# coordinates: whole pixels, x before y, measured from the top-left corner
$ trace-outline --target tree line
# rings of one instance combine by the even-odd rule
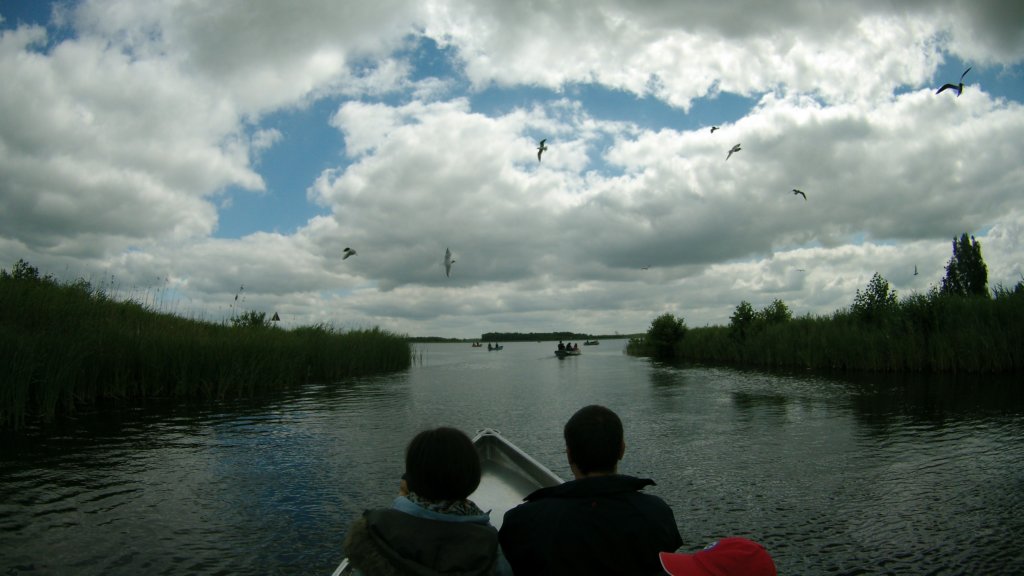
[[[988,271],[982,255],[981,243],[966,233],[952,243],[953,252],[940,285],[924,293],[899,298],[886,279],[876,272],[862,291],[858,289],[850,306],[825,316],[794,317],[786,303],[778,299],[758,311],[745,299],[735,308],[728,325],[688,329],[683,318],[667,313],[653,320],[645,336],[631,339],[626,351],[631,354],[704,363],[723,363],[778,368],[805,368],[839,370],[943,372],[1024,372],[1024,277],[1012,287],[988,288]]]
[[[564,340],[584,340],[594,338],[596,336],[568,331],[563,331],[559,332],[543,332],[539,333],[533,332],[528,333],[512,332],[488,332],[481,335],[480,341],[503,342],[543,341]]]

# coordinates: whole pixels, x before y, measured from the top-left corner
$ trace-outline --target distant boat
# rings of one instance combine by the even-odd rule
[[[482,344],[479,342],[473,342],[471,346],[474,347],[482,347]]]
[[[489,342],[488,347],[488,351],[499,351],[503,349],[503,345],[496,345],[492,346]]]
[[[563,358],[569,356],[577,356],[581,355],[581,351],[577,349],[569,350],[568,349],[564,350],[557,350],[556,348],[555,353],[556,357]]]
[[[599,345],[599,341],[595,339],[596,340],[585,340],[584,343],[585,346]]]

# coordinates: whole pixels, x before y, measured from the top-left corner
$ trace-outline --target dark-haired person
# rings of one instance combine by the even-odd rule
[[[558,486],[540,489],[527,496],[526,501],[505,514],[499,537],[505,557],[515,573],[534,576],[588,574],[628,575],[663,573],[658,553],[676,551],[682,543],[672,510],[664,501],[653,495],[642,493],[642,488],[655,484],[653,480],[619,474],[617,468],[625,450],[622,422],[614,412],[602,406],[592,405],[578,410],[564,426],[566,454],[575,479]]]
[[[369,510],[353,523],[344,541],[344,551],[351,565],[363,576],[459,574],[464,575],[494,575],[499,567],[498,531],[489,523],[489,515],[467,498],[480,483],[481,469],[479,457],[469,437],[457,429],[442,427],[421,432],[412,439],[406,450],[405,469],[399,492],[391,508]]]

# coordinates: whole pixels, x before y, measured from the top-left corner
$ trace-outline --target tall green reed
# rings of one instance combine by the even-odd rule
[[[52,419],[55,415],[73,412],[78,405],[105,399],[162,398],[212,398],[241,397],[308,382],[330,382],[353,376],[405,369],[411,364],[411,348],[405,338],[376,328],[343,332],[324,325],[287,330],[266,326],[234,326],[190,319],[154,311],[151,307],[160,297],[148,300],[149,305],[134,301],[117,301],[83,281],[62,285],[48,278],[19,278],[0,273],[0,405],[0,427],[20,427],[29,418]]]

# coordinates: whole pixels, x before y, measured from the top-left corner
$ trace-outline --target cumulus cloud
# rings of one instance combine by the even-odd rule
[[[437,2],[428,4],[425,32],[439,41],[457,47],[475,86],[532,84],[558,89],[570,83],[597,83],[644,96],[651,95],[688,111],[693,100],[723,91],[752,96],[779,88],[817,94],[833,102],[886,99],[898,85],[920,86],[931,80],[945,48],[958,56],[983,62],[1020,63],[1021,49],[1020,8],[1009,2],[972,3],[950,2],[897,9],[889,2],[870,2],[826,7],[804,3],[763,3],[647,2],[640,4],[608,0],[583,4],[553,3],[541,9],[529,4],[488,1],[471,4]],[[520,22],[521,26],[506,26],[505,22]]]
[[[45,55],[32,48],[46,40],[43,28],[23,28],[0,35],[0,65],[7,80],[0,89],[0,106],[9,111],[0,122],[0,187],[3,191],[0,224],[16,236],[33,238],[31,243],[60,249],[71,243],[86,251],[82,237],[105,236],[97,251],[116,250],[130,244],[161,237],[184,238],[210,233],[216,221],[216,212],[203,197],[230,184],[259,191],[264,185],[261,177],[248,166],[248,147],[231,104],[215,97],[157,61],[136,62],[96,41],[64,42]]]
[[[683,313],[690,324],[723,323],[741,299],[760,307],[779,297],[798,313],[826,313],[845,305],[877,270],[903,293],[939,283],[952,238],[967,230],[981,237],[993,284],[1014,284],[1021,270],[1020,164],[1014,143],[1024,141],[1024,118],[1019,95],[996,95],[977,79],[1018,75],[1024,52],[1024,9],[1012,1],[864,2],[858,4],[653,2],[523,3],[443,0],[349,3],[320,0],[298,6],[237,0],[199,5],[185,1],[88,0],[55,6],[48,26],[26,25],[0,15],[0,106],[9,113],[0,116],[0,256],[9,263],[21,257],[56,273],[118,279],[126,286],[165,285],[179,308],[225,315],[243,284],[245,306],[278,311],[289,324],[320,322],[466,337],[487,330],[641,331],[661,311]],[[258,232],[231,239],[213,236],[237,191],[267,194],[268,154],[303,137],[292,128],[264,122],[276,112],[309,110],[312,102],[331,102],[333,113],[317,120],[343,138],[343,149],[329,151],[317,177],[277,186],[317,209],[293,234]],[[638,109],[653,100],[679,115],[660,122],[633,123],[625,110],[612,121],[592,108],[594,96],[574,90],[579,84],[636,95]],[[963,95],[934,95],[940,68],[955,58],[975,66]],[[752,97],[754,107],[728,118],[687,115],[716,107],[723,93]],[[444,276],[441,260],[446,247],[458,256],[451,278]],[[428,65],[418,58],[435,44],[443,55]],[[502,106],[480,105],[495,93],[509,96]],[[542,137],[550,148],[539,163],[535,148]],[[359,256],[340,261],[344,246],[356,247]],[[726,161],[726,150],[739,141],[744,149]]]

